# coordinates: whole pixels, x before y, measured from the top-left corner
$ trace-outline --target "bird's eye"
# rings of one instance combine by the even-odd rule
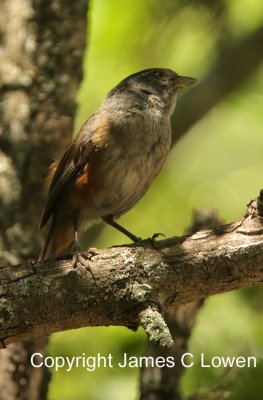
[[[152,94],[151,92],[145,89],[142,89],[141,92],[148,96]]]
[[[166,74],[164,72],[160,71],[156,71],[154,74],[156,77],[157,78],[161,80],[164,80],[166,78]]]

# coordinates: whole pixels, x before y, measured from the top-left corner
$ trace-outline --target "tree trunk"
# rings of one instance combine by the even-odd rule
[[[52,158],[62,152],[71,140],[74,114],[76,109],[75,96],[82,77],[82,63],[85,46],[86,28],[87,0],[80,0],[73,2],[69,0],[2,0],[0,7],[0,39],[1,43],[0,86],[1,97],[0,120],[0,165],[1,169],[0,184],[0,264],[13,264],[37,257],[41,246],[41,234],[36,234],[39,220],[46,196],[43,181]],[[44,338],[39,340],[10,346],[0,354],[1,373],[0,378],[0,386],[1,400],[22,399],[44,399],[47,388],[47,371],[40,369],[36,371],[29,367],[30,353],[36,349],[43,351],[48,340]]]

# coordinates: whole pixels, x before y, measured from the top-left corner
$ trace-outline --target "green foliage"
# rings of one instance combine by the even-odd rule
[[[217,52],[222,42],[232,43],[257,27],[262,18],[263,4],[261,0],[197,1],[148,0],[144,1],[112,0],[97,0],[92,3],[89,16],[90,22],[87,53],[85,63],[85,77],[79,95],[79,110],[76,122],[76,130],[98,106],[109,89],[130,73],[153,66],[169,67],[183,74],[202,78],[216,60]],[[162,172],[140,203],[120,220],[122,224],[139,236],[148,237],[155,232],[163,232],[167,237],[183,233],[191,218],[192,210],[196,208],[214,207],[227,222],[241,217],[249,200],[257,195],[263,184],[263,137],[262,133],[263,119],[263,68],[245,84],[226,98],[192,128],[173,149]],[[190,344],[190,351],[197,356],[204,351],[209,358],[215,355],[254,355],[259,359],[263,349],[262,306],[262,290],[251,289],[213,297],[207,301],[198,319]],[[130,400],[138,398],[138,386],[139,370],[122,368],[99,368],[93,372],[75,368],[72,372],[55,371],[49,394],[49,400],[65,399],[76,400],[123,399]],[[53,355],[72,355],[113,354],[116,361],[124,351],[134,355],[143,355],[145,336],[141,330],[135,334],[124,328],[89,328],[52,335],[50,351]],[[262,397],[262,363],[255,369],[204,369],[197,365],[186,371],[182,386],[185,395],[201,389],[207,391],[220,386],[233,388],[232,400],[258,399]],[[107,226],[95,245],[103,247],[126,242],[126,237]]]
[[[257,373],[263,346],[263,315],[254,308],[250,307],[253,302],[253,297],[251,292],[250,302],[246,293],[252,289],[242,291],[226,293],[226,294],[214,296],[208,299],[198,317],[198,321],[191,338],[189,351],[194,354],[196,362],[193,368],[189,368],[184,376],[183,383],[183,390],[187,394],[197,391],[204,387],[210,391],[215,388],[220,387],[235,387],[244,369],[236,368],[204,368],[200,367],[200,354],[204,353],[208,365],[213,356],[242,356],[246,357],[253,356],[257,356],[257,368],[251,368],[251,374]]]
[[[88,398],[92,400],[100,400],[106,398],[109,400],[123,400],[123,393],[125,393],[125,399],[131,400],[136,397],[139,375],[139,368],[128,368],[122,369],[118,367],[118,362],[122,362],[123,353],[127,353],[132,356],[139,356],[143,354],[145,343],[145,332],[141,329],[136,333],[131,332],[127,328],[117,327],[104,328],[100,327],[97,328],[85,328],[77,330],[59,333],[52,336],[49,350],[52,355],[67,357],[82,356],[84,352],[86,357],[91,356],[95,356],[99,353],[106,357],[110,354],[113,356],[113,368],[98,367],[93,371],[89,371],[85,368],[74,368],[69,373],[62,369],[57,372],[51,369],[53,376],[52,382],[49,394],[49,399],[54,400],[63,398],[65,400],[80,400]]]
[[[250,369],[242,370],[238,379],[236,387],[234,389],[233,394],[230,398],[230,400],[240,400],[255,399],[259,399],[262,397],[263,389],[263,382],[262,378],[263,374],[263,359],[257,364],[257,369],[253,370]]]

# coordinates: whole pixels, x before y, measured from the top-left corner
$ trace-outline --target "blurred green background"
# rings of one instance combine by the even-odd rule
[[[202,81],[216,59],[218,50],[223,42],[233,43],[253,31],[263,20],[263,0],[210,0],[180,1],[134,0],[95,0],[90,4],[88,42],[84,68],[85,76],[78,97],[79,107],[75,125],[76,131],[101,102],[106,93],[125,76],[148,67],[169,67],[184,75],[192,75]],[[212,111],[192,127],[174,147],[161,173],[145,196],[136,207],[121,219],[121,223],[129,230],[142,237],[149,237],[155,232],[163,232],[167,237],[182,234],[190,222],[193,209],[211,207],[215,208],[228,223],[242,216],[249,200],[257,195],[263,184],[263,67],[214,107]],[[262,289],[249,289],[216,296],[209,299],[199,315],[190,344],[190,351],[195,354],[202,352],[212,355],[234,355],[247,354],[262,357],[263,349]],[[49,400],[102,400],[136,400],[139,392],[138,369],[100,369],[94,372],[78,369],[68,372],[64,370],[54,373],[49,392]],[[75,356],[112,353],[116,360],[126,351],[132,355],[142,355],[146,344],[145,335],[141,329],[136,334],[121,327],[87,328],[52,335],[49,350],[52,355]],[[263,383],[252,374],[245,376],[241,370],[229,372],[219,369],[202,369],[196,366],[186,371],[182,385],[185,394],[214,388],[217,382],[251,380],[253,375],[253,387]],[[106,227],[94,245],[100,248],[126,242],[126,238],[110,227]],[[236,394],[235,399],[249,398]],[[245,392],[237,386],[236,393]]]

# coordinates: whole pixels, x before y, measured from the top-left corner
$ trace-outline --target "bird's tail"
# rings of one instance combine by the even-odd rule
[[[49,258],[53,258],[70,252],[71,246],[74,240],[74,232],[72,220],[71,218],[66,218],[64,215],[64,218],[58,220],[53,217],[51,223],[47,237],[43,248],[39,256],[39,260],[44,260]]]

